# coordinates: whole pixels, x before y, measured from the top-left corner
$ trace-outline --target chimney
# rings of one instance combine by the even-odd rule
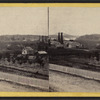
[[[44,36],[42,36],[42,42],[44,42]]]
[[[61,32],[61,44],[63,44],[63,32]]]
[[[61,39],[60,36],[60,31],[58,34],[58,41],[59,43]]]
[[[47,42],[47,38],[49,37],[45,36],[45,42]]]
[[[42,37],[39,36],[39,42],[41,39],[40,38]]]

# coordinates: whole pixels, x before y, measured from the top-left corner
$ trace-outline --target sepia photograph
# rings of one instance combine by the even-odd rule
[[[48,51],[48,15],[48,8],[44,7],[0,7],[0,92],[48,92],[49,90],[49,67],[48,60],[49,62],[48,54],[47,49]]]
[[[100,27],[99,29],[100,24],[99,19],[100,21],[100,7],[0,7],[0,92],[46,92],[50,93],[57,92],[75,92],[73,93],[80,92],[100,92]]]
[[[49,56],[49,88],[51,92],[100,92],[100,26],[100,7],[49,7],[49,36],[50,40],[48,52]]]

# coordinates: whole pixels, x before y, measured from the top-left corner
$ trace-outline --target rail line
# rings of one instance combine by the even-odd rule
[[[31,70],[23,69],[25,68],[20,68],[13,66],[9,66],[1,64],[0,65],[0,71],[10,73],[16,74],[20,75],[25,76],[36,78],[47,80],[49,79],[48,75],[44,75],[40,73],[36,72],[32,72]]]
[[[49,67],[49,69],[56,72],[60,72],[63,73],[77,76],[82,77],[89,79],[100,81],[100,73],[98,72],[87,70],[77,68],[73,68],[66,66],[57,65],[53,64],[50,64]]]

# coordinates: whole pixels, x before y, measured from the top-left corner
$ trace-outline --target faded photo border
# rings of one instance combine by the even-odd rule
[[[99,92],[95,93],[81,92],[0,92],[0,97],[100,97],[100,93]],[[0,3],[0,7],[100,7],[100,3],[25,3],[27,4],[23,3]]]

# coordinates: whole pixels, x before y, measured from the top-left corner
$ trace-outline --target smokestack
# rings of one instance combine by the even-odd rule
[[[45,36],[45,40],[47,43],[48,39],[48,38],[49,37]]]
[[[39,42],[41,39],[40,38],[42,37],[39,36]]]
[[[58,34],[58,41],[59,43],[61,39],[60,36],[60,31]]]
[[[44,42],[44,36],[42,36],[42,42]]]
[[[46,43],[46,36],[44,36],[44,40]]]
[[[63,32],[61,32],[61,44],[63,44]]]

